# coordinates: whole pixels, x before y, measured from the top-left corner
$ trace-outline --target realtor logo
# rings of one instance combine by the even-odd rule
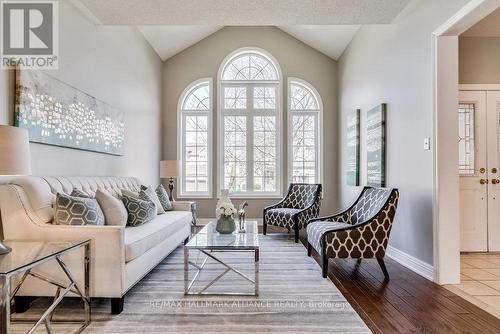
[[[16,68],[57,69],[58,31],[58,5],[57,1],[1,1],[1,34],[2,38],[1,47],[1,68]]]

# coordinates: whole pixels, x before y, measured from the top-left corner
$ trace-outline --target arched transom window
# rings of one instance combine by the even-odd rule
[[[201,79],[190,84],[184,91],[179,100],[180,129],[179,148],[181,164],[181,173],[179,189],[179,193],[180,197],[211,197],[211,138],[212,134],[211,123],[211,119],[212,103],[211,99],[212,89],[212,79]]]
[[[220,136],[219,140],[220,162],[220,189],[229,189],[233,196],[251,197],[253,195],[279,195],[281,190],[280,129],[281,125],[280,72],[277,62],[266,51],[255,49],[241,49],[228,56],[221,66],[219,74],[220,91],[220,113],[219,122]]]
[[[289,78],[288,82],[289,114],[288,122],[289,126],[288,136],[289,138],[289,176],[290,182],[305,183],[320,183],[321,151],[321,124],[322,103],[319,95],[312,85],[303,80],[295,78]]]

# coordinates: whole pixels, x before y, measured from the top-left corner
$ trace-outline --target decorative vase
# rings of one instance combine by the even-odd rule
[[[230,234],[235,231],[236,227],[236,225],[232,216],[221,215],[218,219],[217,222],[216,227],[216,231],[220,233],[221,234]]]
[[[231,200],[229,197],[229,190],[227,189],[222,189],[221,191],[221,195],[217,203],[216,208],[217,212],[221,206],[222,205],[226,203],[232,204]],[[216,217],[218,218],[220,213],[216,212]]]

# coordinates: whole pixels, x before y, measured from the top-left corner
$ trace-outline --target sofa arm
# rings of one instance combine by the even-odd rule
[[[192,224],[196,226],[197,217],[197,213],[196,202],[192,201],[176,201],[172,202],[174,212],[175,211],[188,211],[192,213]]]

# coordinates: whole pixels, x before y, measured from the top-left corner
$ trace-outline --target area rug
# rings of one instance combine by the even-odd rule
[[[165,259],[126,295],[124,310],[120,315],[111,316],[109,301],[101,299],[92,301],[92,323],[83,333],[278,333],[369,333],[370,331],[362,320],[331,281],[322,277],[318,264],[311,258],[307,257],[306,250],[303,245],[294,243],[289,235],[273,234],[266,236],[259,236],[260,248],[260,296],[184,296],[183,248],[181,246]],[[225,291],[244,292],[251,292],[252,288],[250,284],[234,273],[229,273],[206,291],[219,292]],[[221,258],[252,278],[254,273],[253,253],[217,253]],[[210,260],[193,288],[198,289],[204,286],[225,269],[214,261]],[[58,310],[55,318],[64,318],[77,317],[79,313],[78,304],[73,300],[68,300]],[[39,299],[27,313],[40,313],[49,300]],[[56,333],[71,332],[71,325],[53,325]],[[14,324],[14,333],[27,328],[23,325]],[[196,252],[191,252],[191,258],[196,260]],[[42,324],[41,332],[45,332]]]

